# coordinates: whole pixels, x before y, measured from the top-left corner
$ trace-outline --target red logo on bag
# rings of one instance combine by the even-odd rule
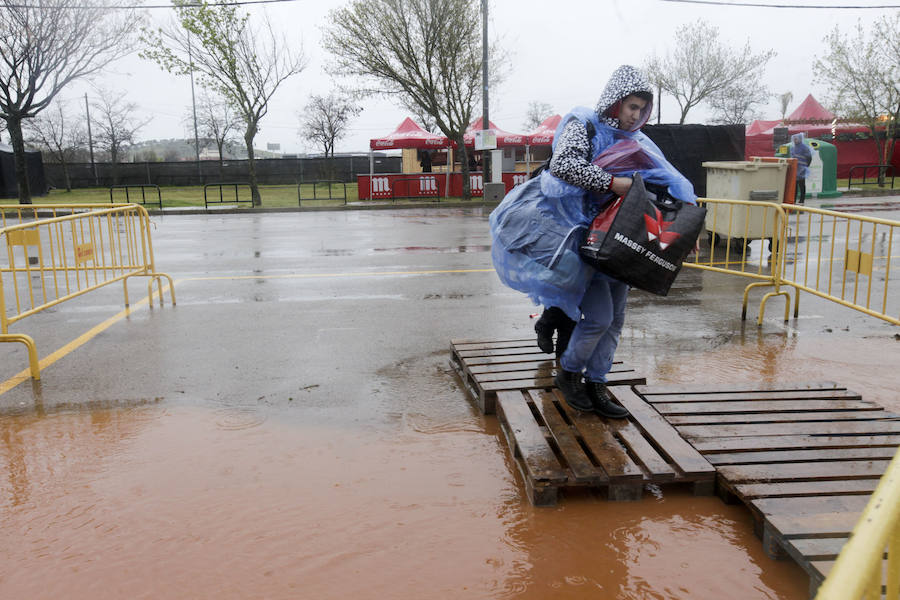
[[[656,219],[649,215],[645,214],[644,216],[648,237],[650,241],[657,240],[661,249],[664,250],[672,243],[680,237],[679,233],[667,230],[675,221],[663,221],[661,212],[654,207]]]

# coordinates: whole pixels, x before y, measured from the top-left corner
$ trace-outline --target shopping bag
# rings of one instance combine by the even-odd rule
[[[596,216],[579,250],[582,259],[603,273],[637,288],[662,296],[667,294],[687,255],[692,250],[704,224],[707,209],[672,199],[659,198],[648,192],[640,175],[635,174],[631,188],[624,197],[616,199]]]

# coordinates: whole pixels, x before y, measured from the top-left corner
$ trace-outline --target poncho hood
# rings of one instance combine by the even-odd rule
[[[613,72],[595,108],[601,120],[614,128],[619,128],[618,109],[618,103],[628,96],[639,92],[643,92],[652,95],[652,87],[644,75],[635,67],[628,65],[622,65]],[[641,113],[641,117],[631,130],[636,131],[646,123],[652,112],[653,103],[652,98]]]

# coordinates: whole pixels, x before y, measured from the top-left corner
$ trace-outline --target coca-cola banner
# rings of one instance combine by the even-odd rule
[[[447,175],[440,173],[423,173],[419,174],[395,174],[357,175],[359,200],[407,198],[426,198],[461,197],[463,190],[462,173],[451,173],[449,195],[446,190]],[[527,180],[528,174],[523,172],[509,172],[501,174],[507,193],[515,186]],[[483,196],[483,173],[474,172],[469,175],[472,196]]]

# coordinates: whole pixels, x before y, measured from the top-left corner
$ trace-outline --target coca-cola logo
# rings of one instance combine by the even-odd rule
[[[390,146],[393,145],[393,142],[388,140],[376,140],[375,144],[377,148],[378,147]]]
[[[552,142],[552,136],[543,135],[541,136],[533,136],[532,139],[532,143],[548,143]]]
[[[503,140],[507,143],[512,144],[522,144],[523,140],[522,136],[508,136]]]
[[[442,140],[428,139],[426,141],[426,145],[433,146],[441,146],[445,144]]]

